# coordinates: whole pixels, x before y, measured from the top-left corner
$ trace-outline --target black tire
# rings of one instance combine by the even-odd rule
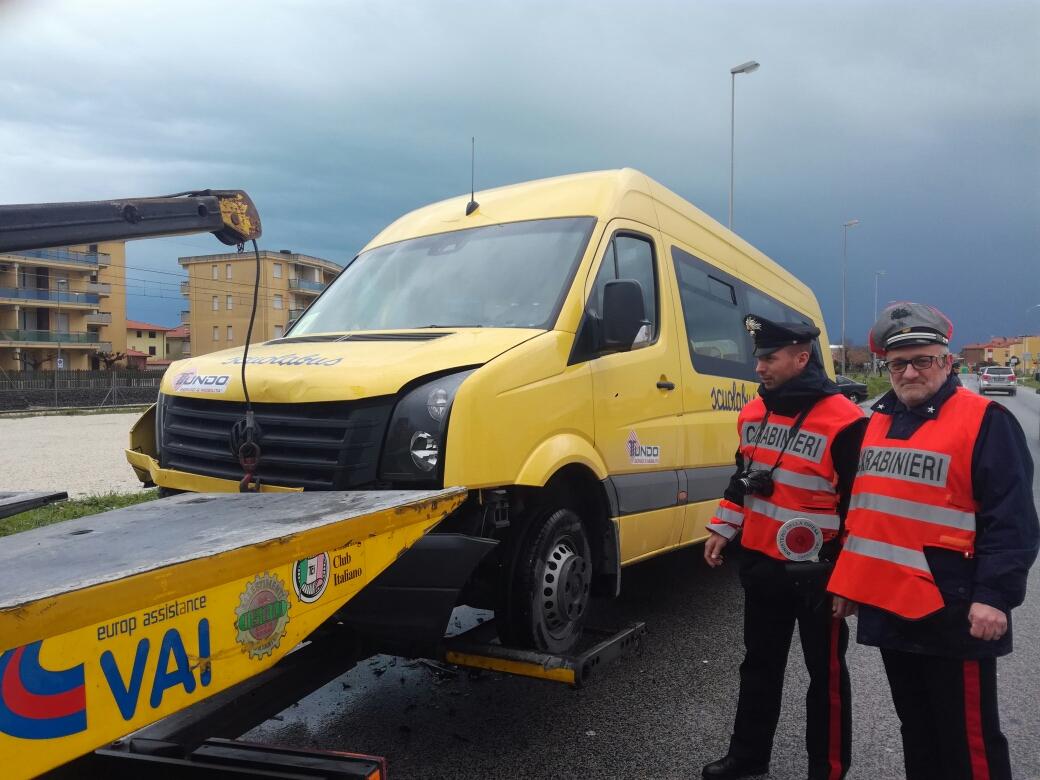
[[[550,653],[565,653],[575,647],[581,637],[590,602],[592,573],[591,552],[585,528],[577,513],[568,508],[552,507],[538,513],[513,548],[509,563],[503,570],[506,582],[501,583],[499,605],[495,615],[499,633],[504,643]]]

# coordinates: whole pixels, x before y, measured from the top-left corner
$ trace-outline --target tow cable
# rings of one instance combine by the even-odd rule
[[[237,422],[232,426],[230,441],[232,453],[237,456],[244,475],[239,484],[239,492],[260,492],[261,488],[259,469],[261,454],[260,442],[262,433],[253,411],[246,381],[246,368],[248,353],[258,302],[258,295],[261,265],[259,252],[255,238],[252,243],[256,261],[256,269],[252,305],[241,366],[241,378],[246,408],[245,419]],[[239,243],[237,247],[239,254],[244,252],[244,244]]]

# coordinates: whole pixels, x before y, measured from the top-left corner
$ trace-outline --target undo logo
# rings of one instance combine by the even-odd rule
[[[176,391],[186,391],[212,393],[222,393],[226,390],[231,377],[227,375],[210,375],[198,374],[193,368],[178,374],[174,379],[172,388]]]

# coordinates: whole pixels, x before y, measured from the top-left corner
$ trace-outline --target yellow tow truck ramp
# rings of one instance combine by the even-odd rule
[[[433,491],[323,492],[273,494],[185,494],[13,535],[0,546],[0,756],[5,778],[34,777],[265,672],[303,641],[407,549],[462,502],[467,491],[455,488]]]

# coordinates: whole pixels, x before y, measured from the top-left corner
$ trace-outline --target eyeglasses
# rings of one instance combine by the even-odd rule
[[[887,366],[890,373],[902,374],[910,364],[918,371],[924,371],[932,367],[933,364],[939,367],[944,367],[949,356],[945,354],[943,355],[927,355],[917,356],[909,360],[896,359],[888,362]]]

